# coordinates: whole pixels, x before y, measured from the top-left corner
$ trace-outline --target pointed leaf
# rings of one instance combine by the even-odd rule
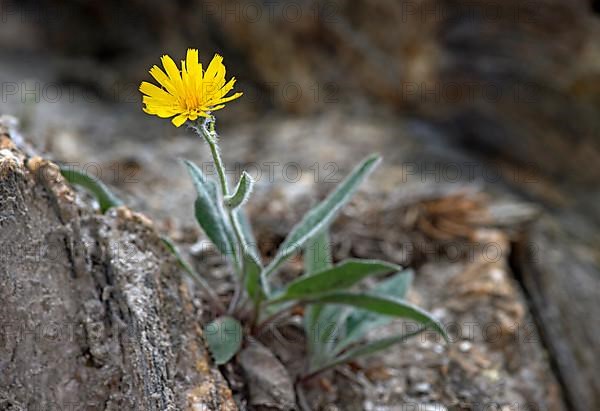
[[[252,251],[257,257],[259,254],[256,240],[252,230],[252,227],[248,218],[246,214],[242,208],[238,208],[235,212],[245,241],[245,243]]]
[[[186,272],[192,276],[195,276],[196,272],[192,267],[183,257],[181,253],[177,247],[170,238],[161,235],[161,239],[167,248],[172,254],[176,258],[177,262],[181,268],[183,268]]]
[[[394,317],[378,315],[367,310],[355,309],[346,317],[344,330],[345,334],[343,338],[339,341],[334,350],[336,353],[341,351],[350,345],[360,340],[368,331],[389,323]],[[412,282],[414,275],[411,269],[398,273],[387,280],[379,283],[370,292],[378,296],[402,299],[404,298]]]
[[[263,268],[258,258],[249,248],[245,248],[243,255],[244,259],[245,279],[245,287],[248,294],[254,302],[264,299],[265,295],[261,287],[260,274]]]
[[[390,297],[382,297],[374,294],[364,293],[336,292],[335,293],[325,294],[304,300],[309,303],[325,303],[346,305],[367,310],[379,314],[402,318],[410,319],[432,329],[442,335],[447,342],[448,338],[442,326],[431,314],[413,305],[401,300]]]
[[[230,196],[226,197],[224,201],[226,206],[231,209],[235,209],[239,207],[245,203],[249,197],[251,193],[253,186],[254,182],[251,176],[245,171],[243,171],[234,193]]]
[[[380,315],[366,310],[337,305],[327,305],[322,310],[311,329],[320,330],[327,324],[334,324],[338,331],[338,339],[314,340],[319,343],[318,354],[322,357],[328,358],[334,356],[352,344],[360,340],[369,330],[386,324],[392,321],[393,317]],[[390,279],[378,283],[370,292],[376,295],[403,298],[412,282],[413,273],[410,269],[393,275]],[[313,307],[320,307],[319,303],[306,308],[307,312]]]
[[[394,264],[376,260],[347,260],[332,268],[326,269],[310,276],[301,277],[287,285],[283,292],[273,299],[278,302],[296,299],[310,298],[316,295],[347,288],[354,285],[368,276],[385,274],[402,268]]]
[[[310,241],[307,244],[304,251],[304,263],[306,275],[311,275],[318,272],[332,267],[332,260],[330,242],[329,229],[326,227]],[[305,331],[307,336],[308,350],[312,357],[319,351],[317,347],[322,343],[317,335],[319,333],[318,326],[320,317],[324,307],[322,305],[315,304],[305,308],[304,323]]]
[[[268,286],[267,278],[288,258],[299,249],[304,246],[307,242],[332,221],[342,207],[348,202],[359,186],[372,171],[380,161],[379,155],[371,155],[361,162],[345,180],[326,198],[314,208],[306,214],[304,218],[292,229],[290,233],[281,245],[275,257],[263,273],[263,282],[265,286]]]
[[[344,336],[343,325],[348,315],[352,312],[352,308],[333,304],[312,304],[306,307],[306,311],[314,307],[319,307],[318,319],[314,323],[311,335],[312,339],[313,349],[310,353],[310,364],[318,364],[326,362],[335,356],[336,350],[334,350]]]
[[[329,268],[332,266],[331,246],[330,242],[329,231],[327,228],[320,232],[310,241],[309,241],[305,247],[304,256],[304,261],[305,271],[307,275],[311,275]]]
[[[183,160],[193,181],[197,192],[197,198],[195,202],[195,213],[196,219],[208,237],[222,254],[228,257],[235,255],[231,231],[229,226],[218,203],[218,195],[216,185],[214,181],[206,179],[201,170],[191,161]]]
[[[243,330],[241,325],[236,319],[226,316],[218,318],[204,327],[204,337],[211,353],[217,365],[221,365],[227,363],[239,350],[242,344],[243,336]]]
[[[69,167],[61,167],[60,169],[61,173],[65,178],[68,181],[72,184],[83,187],[91,192],[98,202],[102,214],[104,214],[108,209],[122,205],[124,203],[115,195],[114,195],[104,183],[98,179],[81,172],[76,171]]]
[[[370,290],[370,293],[383,297],[387,296],[400,299],[404,299],[409,287],[413,280],[414,274],[412,270],[405,270],[397,274],[386,280],[382,281]],[[355,333],[357,328],[364,326],[369,328],[373,328],[373,322],[377,322],[381,325],[385,323],[382,319],[391,319],[388,317],[382,317],[370,312],[366,310],[353,310],[352,314],[346,319],[346,330],[348,335]],[[377,321],[376,317],[380,318]]]
[[[349,350],[334,359],[327,362],[315,365],[311,371],[312,373],[316,370],[324,370],[340,364],[346,363],[360,357],[373,354],[376,352],[384,350],[394,345],[402,342],[423,332],[427,327],[423,327],[415,331],[405,334],[392,336],[369,342],[356,347]]]
[[[244,285],[249,296],[255,302],[262,300],[265,296],[261,286],[260,277],[263,267],[259,256],[255,238],[254,237],[251,226],[243,209],[239,208],[234,211],[240,227],[244,242],[242,251],[242,255],[244,264],[245,276]]]

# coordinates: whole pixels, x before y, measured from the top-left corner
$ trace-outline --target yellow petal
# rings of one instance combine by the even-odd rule
[[[188,115],[184,113],[177,116],[172,119],[172,123],[177,127],[179,127],[183,124],[188,120]]]
[[[156,115],[162,118],[168,118],[173,116],[177,114],[179,114],[179,112],[174,110],[162,107],[152,106],[149,107],[147,106],[145,111],[150,114]]]
[[[241,92],[226,96],[234,87],[236,82],[235,77],[226,82],[226,69],[224,65],[222,56],[216,53],[204,73],[199,61],[197,49],[188,49],[185,60],[181,60],[181,69],[179,69],[171,57],[163,55],[161,59],[164,70],[154,65],[149,72],[159,85],[146,82],[142,82],[139,88],[142,93],[143,112],[165,118],[172,117],[172,121],[175,126],[179,127],[188,120],[195,121],[199,117],[209,117],[211,112],[225,107],[225,103],[239,98],[242,94]]]
[[[186,65],[188,73],[192,81],[196,81],[197,74],[200,69],[198,54],[198,49],[188,49],[186,57]]]
[[[153,84],[146,82],[142,82],[139,89],[142,93],[154,98],[163,100],[168,101],[176,101],[174,97],[166,92],[166,91],[160,88]]]
[[[222,87],[218,94],[218,98],[220,98],[226,95],[234,86],[236,82],[236,81],[235,77],[232,77],[229,82]]]
[[[225,69],[224,65],[222,63],[223,57],[218,54],[215,54],[208,67],[204,75],[204,78],[210,81],[214,80],[221,71],[224,73]]]
[[[170,56],[164,55],[161,59],[166,72],[169,77],[170,82],[172,83],[174,87],[178,97],[183,97],[184,92],[181,75],[179,70],[175,63]]]
[[[173,95],[176,94],[176,90],[169,78],[158,66],[154,65],[149,72],[158,82],[161,86],[165,88],[169,93]]]
[[[209,101],[208,103],[213,104],[220,104],[228,102],[236,99],[242,96],[243,94],[242,92],[238,92],[233,95],[225,98],[222,98]]]

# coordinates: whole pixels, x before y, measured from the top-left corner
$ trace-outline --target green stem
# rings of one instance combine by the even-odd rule
[[[278,311],[259,323],[259,324],[255,325],[253,329],[253,334],[257,337],[259,337],[262,331],[270,324],[275,322],[275,321],[288,314],[295,308],[301,304],[294,303]]]
[[[254,303],[251,322],[250,327],[251,330],[255,330],[256,327],[259,319],[262,300],[261,298],[258,298]]]
[[[211,117],[204,120],[198,128],[201,132],[210,149],[219,179],[223,198],[229,197],[229,189],[225,172],[225,168],[219,150],[217,136],[214,126],[215,117]],[[238,272],[238,281],[235,288],[234,294],[227,313],[232,314],[235,310],[240,299],[245,278],[245,265],[244,258],[238,253],[246,246],[245,244],[239,223],[236,215],[233,210],[227,208],[227,215],[237,241],[237,247],[234,251],[236,258],[240,263],[237,269],[242,272]]]
[[[214,122],[214,118],[206,119],[200,128],[205,139],[209,146],[217,172],[219,177],[222,193],[224,197],[228,197],[229,193],[228,185],[225,173],[225,169],[220,153],[217,142],[217,137],[213,127],[212,133],[207,127],[209,122]]]
[[[241,276],[238,276],[238,281],[235,288],[233,296],[228,309],[228,314],[233,314],[236,309],[242,294],[242,290],[246,280],[246,271],[245,266],[246,264],[244,256],[240,256],[241,268]],[[234,231],[238,243],[238,247],[241,251],[246,245],[242,236],[241,231],[237,217],[233,210],[229,209],[228,212],[229,219]]]

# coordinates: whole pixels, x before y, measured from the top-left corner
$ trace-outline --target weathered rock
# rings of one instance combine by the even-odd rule
[[[245,376],[249,388],[250,404],[258,409],[285,411],[295,409],[295,394],[293,384],[287,370],[270,350],[257,341],[253,340],[249,345],[239,353],[239,363]]]
[[[148,219],[122,206],[102,216],[77,202],[77,196],[65,182],[56,165],[38,157],[28,157],[15,147],[4,127],[0,125],[0,247],[2,254],[0,268],[0,409],[72,409],[67,407],[114,410],[236,410],[229,389],[218,371],[212,364],[202,339],[202,328],[198,321],[202,308],[193,305],[194,292],[183,279]]]
[[[524,230],[516,246],[514,264],[532,303],[532,309],[538,319],[540,330],[552,354],[553,361],[572,400],[574,409],[582,411],[596,409],[600,409],[600,375],[592,364],[600,364],[600,310],[598,302],[600,291],[600,274],[596,247],[589,242],[593,237],[580,236],[585,231],[579,231],[579,235],[573,235],[547,216]]]

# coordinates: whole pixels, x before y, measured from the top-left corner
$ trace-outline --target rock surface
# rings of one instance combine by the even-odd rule
[[[35,156],[29,157],[15,147],[6,128],[0,124],[0,248],[3,254],[0,269],[0,320],[2,331],[0,338],[0,408],[14,410],[61,409],[68,407],[113,410],[237,410],[224,379],[212,364],[203,342],[201,325],[196,321],[203,308],[196,300],[193,289],[185,282],[148,219],[123,207],[101,216],[77,200],[77,196],[62,178],[55,164]]]
[[[258,409],[279,410],[284,411],[294,409],[296,404],[295,393],[293,383],[286,369],[269,349],[256,341],[253,342],[239,353],[239,364],[243,371],[249,391],[249,404]]]

